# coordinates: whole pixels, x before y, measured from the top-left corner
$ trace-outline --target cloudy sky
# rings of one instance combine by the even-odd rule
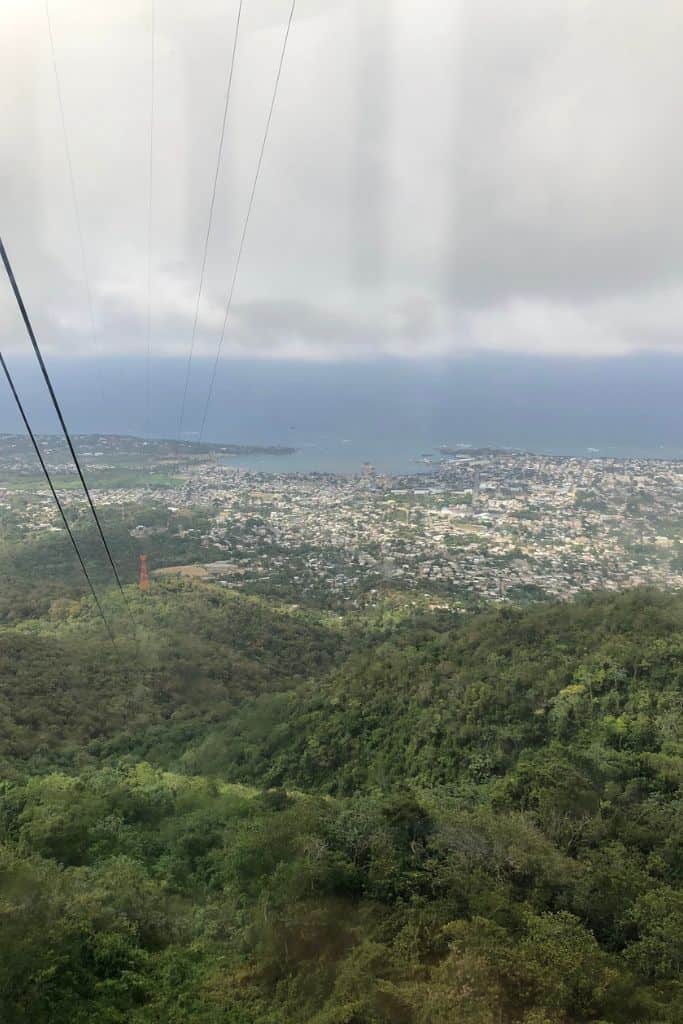
[[[298,0],[270,136],[223,349],[224,358],[350,361],[385,355],[424,359],[482,352],[594,357],[683,350],[683,148],[679,128],[683,80],[683,4],[672,0],[406,0]],[[52,355],[142,354],[146,349],[151,61],[151,0],[49,0],[95,323],[93,338],[43,0],[4,0],[0,6],[0,228],[42,340]],[[186,358],[190,341],[237,7],[235,0],[155,0],[154,144],[151,267],[152,344],[154,356]],[[197,355],[211,357],[216,350],[291,0],[245,0],[197,340]],[[18,352],[26,343],[4,283],[0,291],[0,329],[5,350]]]

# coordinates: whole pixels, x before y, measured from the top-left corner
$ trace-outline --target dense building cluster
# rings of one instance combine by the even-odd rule
[[[617,589],[640,584],[683,585],[682,519],[683,465],[677,461],[543,456],[520,452],[473,450],[446,453],[425,471],[405,476],[385,476],[364,465],[356,475],[244,471],[219,452],[175,451],[167,444],[145,443],[144,462],[129,442],[120,445],[100,439],[83,454],[100,505],[132,509],[139,520],[130,532],[139,540],[165,530],[169,538],[188,535],[187,512],[202,512],[201,543],[212,551],[205,564],[180,567],[180,571],[211,578],[229,587],[285,584],[298,593],[326,590],[348,600],[392,586],[471,598],[513,598],[549,595],[567,597],[585,588]],[[0,503],[16,512],[26,530],[59,530],[49,494],[39,479],[26,483],[33,469],[29,452],[5,438]],[[68,488],[69,467],[57,445],[50,450],[58,472],[66,473],[66,504],[77,505],[84,501],[77,487]],[[127,470],[126,487],[116,477],[122,466]],[[166,525],[159,526],[158,509],[164,509]]]

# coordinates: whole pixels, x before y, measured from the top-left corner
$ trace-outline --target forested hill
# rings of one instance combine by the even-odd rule
[[[683,596],[639,591],[585,597],[569,605],[500,606],[474,616],[393,606],[342,618],[235,596],[210,587],[170,584],[129,596],[138,631],[107,647],[88,602],[54,601],[48,616],[0,627],[0,755],[4,778],[0,799],[0,1018],[4,1022],[263,1024],[461,1024],[672,1024],[683,1020],[683,807],[681,803]],[[123,627],[125,621],[112,593],[106,611]]]

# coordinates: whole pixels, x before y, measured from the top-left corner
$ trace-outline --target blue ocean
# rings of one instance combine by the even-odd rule
[[[429,471],[428,460],[439,446],[509,447],[553,454],[589,456],[683,458],[683,359],[659,357],[580,360],[491,356],[423,362],[391,360],[338,364],[225,360],[219,371],[207,423],[205,440],[246,444],[292,446],[297,452],[287,456],[241,456],[231,460],[236,465],[270,471],[358,472],[365,461],[386,472]],[[74,361],[52,358],[50,366],[70,430],[80,433],[119,433],[177,438],[185,364],[182,360],[159,359],[152,362],[149,408],[146,399],[146,372],[144,359]],[[13,357],[11,364],[38,431],[57,433],[57,425],[34,365],[28,359]],[[197,440],[211,365],[198,360],[193,369],[182,437]],[[22,432],[8,393],[1,392],[0,431]]]

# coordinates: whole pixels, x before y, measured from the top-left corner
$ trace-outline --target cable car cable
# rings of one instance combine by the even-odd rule
[[[147,225],[147,310],[146,333],[146,406],[145,431],[148,437],[150,433],[151,385],[151,358],[152,336],[151,322],[152,264],[152,229],[154,170],[154,129],[155,107],[155,67],[156,59],[155,0],[151,0],[151,82],[149,133],[149,169]]]
[[[221,354],[242,256],[260,174],[274,111],[296,4],[296,0],[292,0],[287,26],[285,34],[272,96],[253,183],[242,232],[228,298],[221,334],[213,367],[199,435],[199,443],[203,438],[209,407],[212,399],[217,370]]]
[[[132,623],[135,627],[121,579],[103,530],[97,511],[85,478],[49,374],[38,343],[6,250],[2,239],[0,236],[0,257],[2,261],[36,357],[38,362],[54,408],[66,440],[101,540],[118,587],[125,604]]]
[[[65,513],[64,508],[55,488],[48,468],[46,464],[25,410],[18,393],[13,379],[2,353],[0,351],[0,365],[4,373],[18,409],[51,492],[53,498],[58,509],[63,523],[77,557],[80,567],[87,582],[98,611],[111,641],[116,650],[116,644],[113,632],[105,615],[100,601],[80,550]]]
[[[84,283],[86,292],[89,315],[91,340],[98,357],[100,354],[100,340],[95,321],[94,308],[80,209],[75,181],[72,156],[64,106],[62,90],[49,5],[49,0],[45,0],[45,9],[59,111],[71,192],[77,230]],[[104,402],[104,389],[100,364],[98,360],[97,365],[98,380],[101,396]]]
[[[203,288],[217,189],[219,175],[222,161],[222,157],[235,63],[243,4],[243,0],[240,0],[236,22],[228,80],[218,149],[216,166],[209,209],[207,228],[205,236],[199,286],[194,314],[189,355],[187,365],[176,440],[180,442],[185,415],[192,363],[194,353],[199,312]]]

